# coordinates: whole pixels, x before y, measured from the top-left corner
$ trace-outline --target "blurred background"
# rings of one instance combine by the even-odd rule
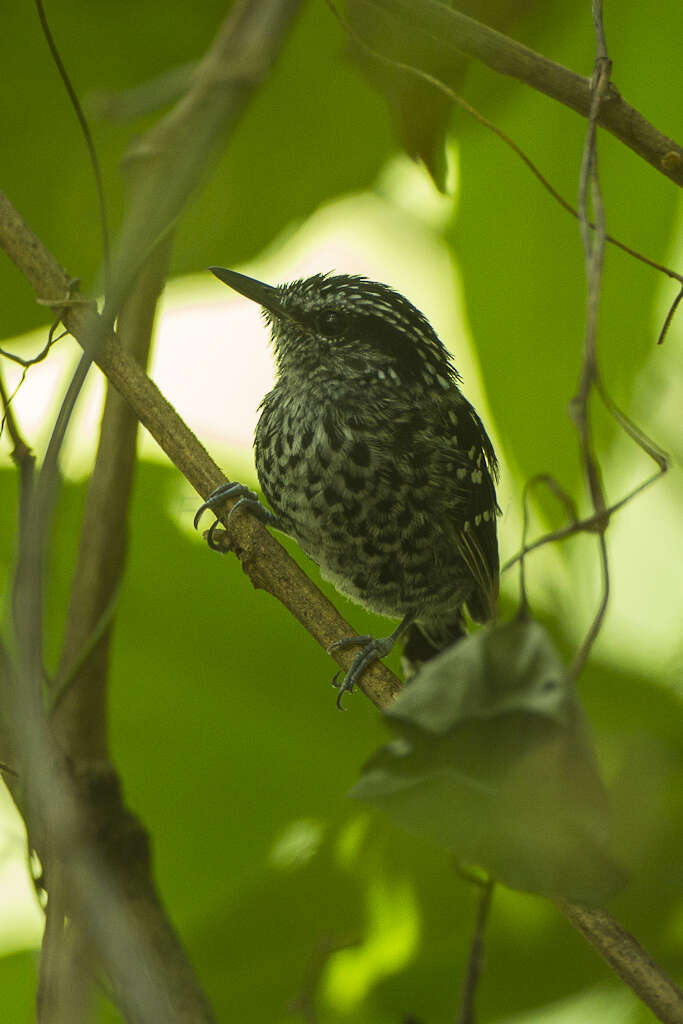
[[[382,1022],[453,1020],[473,922],[476,897],[444,851],[403,833],[344,798],[364,761],[387,737],[378,713],[358,694],[342,716],[334,709],[333,662],[268,594],[254,591],[235,558],[213,555],[191,527],[198,498],[141,430],[128,571],[118,609],[111,695],[111,741],[129,802],[151,831],[161,893],[220,1019]],[[271,353],[257,307],[221,286],[204,268],[219,263],[275,284],[320,271],[357,272],[393,285],[425,313],[450,351],[502,460],[500,542],[503,562],[520,548],[522,486],[533,474],[551,472],[587,513],[576,435],[565,410],[578,381],[584,318],[584,271],[578,228],[502,142],[425,88],[400,101],[355,52],[343,27],[323,3],[305,2],[276,64],[178,224],[170,279],[158,312],[151,376],[232,479],[255,483],[251,445],[259,402],[274,380]],[[614,846],[630,880],[610,909],[673,975],[683,967],[683,792],[681,497],[682,320],[674,321],[664,346],[654,344],[674,294],[673,282],[614,249],[607,252],[598,346],[604,379],[612,398],[673,458],[672,471],[617,514],[608,531],[612,587],[608,616],[579,686],[613,805]],[[92,5],[62,0],[48,14],[70,76],[91,117],[114,232],[125,208],[124,151],[176,99],[168,79],[182,82],[209,44],[225,13],[222,3]],[[0,186],[64,267],[94,295],[100,292],[102,255],[93,181],[85,147],[30,4],[3,12]],[[644,1022],[652,1019],[547,902],[537,897],[500,889],[495,898],[479,1002],[482,1022]],[[683,10],[678,0],[661,0],[656,17],[641,5],[606,5],[606,28],[616,87],[660,130],[680,141]],[[563,196],[575,203],[585,123],[580,117],[510,79],[465,64],[452,72],[467,98],[515,140]],[[683,267],[682,208],[675,186],[604,132],[598,142],[608,232],[660,263]],[[6,1021],[31,1021],[42,916],[30,882],[23,828],[4,792],[0,800],[0,975]],[[588,534],[535,552],[528,563],[530,601],[568,658],[576,651],[598,605],[600,575],[596,540]],[[103,379],[92,369],[68,437],[49,577],[48,644],[56,658],[101,410]],[[466,10],[578,73],[590,75],[594,51],[589,4],[481,2]],[[30,371],[13,401],[18,423],[39,458],[80,349],[66,337]],[[10,262],[0,256],[0,346],[27,357],[43,346],[49,321]],[[616,501],[650,474],[654,466],[595,404],[596,442],[610,501]],[[0,436],[0,580],[8,619],[17,487],[6,439]],[[562,525],[562,509],[541,494],[532,505],[532,535]],[[359,632],[385,633],[387,624],[333,594],[334,601]],[[511,614],[519,598],[516,568],[503,575],[502,611]],[[20,384],[16,365],[2,360],[9,389]],[[119,1019],[103,998],[101,1020]],[[318,570],[287,545],[315,579]]]

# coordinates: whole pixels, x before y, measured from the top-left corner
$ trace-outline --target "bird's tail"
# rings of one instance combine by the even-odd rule
[[[430,660],[451,644],[463,638],[467,632],[464,616],[460,610],[450,621],[440,621],[437,629],[432,628],[430,623],[429,629],[417,622],[412,622],[403,636],[402,665],[406,681],[425,663]]]

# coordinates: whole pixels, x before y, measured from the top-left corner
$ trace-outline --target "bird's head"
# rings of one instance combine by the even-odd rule
[[[405,385],[415,384],[422,376],[434,381],[441,378],[445,383],[459,379],[446,350],[427,320],[406,298],[388,286],[359,276],[319,274],[275,287],[230,270],[212,266],[211,271],[228,286],[259,304],[270,327],[280,374],[310,374],[322,369],[345,375],[358,373],[364,376],[385,373],[386,379]]]

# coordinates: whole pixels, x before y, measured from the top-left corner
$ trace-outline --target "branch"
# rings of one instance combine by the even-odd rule
[[[476,920],[473,935],[471,940],[466,973],[456,1024],[475,1024],[475,998],[484,958],[484,937],[489,916],[495,883],[490,879],[483,880],[474,880],[479,890],[478,895]]]
[[[446,57],[453,52],[476,58],[498,73],[514,77],[531,87],[570,108],[585,117],[589,116],[591,105],[591,85],[590,80],[539,54],[514,40],[435,0],[377,0],[364,0],[369,6],[385,12],[413,36],[427,36],[435,54]],[[600,108],[597,122],[656,169],[678,185],[683,187],[683,149],[648,122],[640,112],[624,101],[614,86],[610,85]]]
[[[55,892],[55,904],[51,919],[61,932],[65,910],[64,893],[68,893],[68,916],[86,923],[83,931],[111,977],[124,1019],[139,1024],[156,1024],[161,1019],[172,1024],[215,1024],[215,1019],[165,913],[152,882],[148,840],[137,820],[125,809],[116,777],[106,767],[98,777],[91,771],[85,779],[79,779],[65,763],[40,708],[26,708],[25,681],[14,669],[4,647],[0,642],[0,686],[9,699],[9,713],[13,736],[25,767],[18,785],[11,781],[12,791],[25,819],[31,837],[40,836],[39,853],[47,848],[46,888]],[[41,1020],[53,1020],[55,984],[63,979],[63,964],[45,963],[47,978],[42,988]],[[65,956],[51,936],[46,936],[47,949]]]
[[[556,905],[568,920],[600,954],[608,964],[664,1024],[680,1024],[683,1020],[683,993],[650,957],[647,952],[632,935],[622,928],[606,910],[588,907],[559,900]]]
[[[137,417],[111,386],[107,391],[95,465],[89,484],[82,523],[79,553],[71,589],[64,640],[55,679],[48,684],[48,707],[55,742],[77,772],[86,794],[119,793],[118,779],[108,753],[108,688],[110,643],[117,596],[125,569],[128,525],[128,507],[136,458]],[[67,1023],[78,1018],[74,1006],[89,1007],[97,964],[89,937],[89,923],[74,916],[68,900],[75,898],[58,851],[40,849],[41,860],[49,882],[45,932],[40,962],[38,1003],[46,1021]],[[136,923],[154,919],[167,938],[170,1001],[179,1003],[176,986],[183,985],[182,1002],[197,1007],[204,1017],[209,1012],[202,991],[196,986],[182,946],[159,901],[145,857],[141,866],[127,861],[114,867],[105,851],[102,856],[122,892],[128,874],[137,877]],[[146,365],[157,299],[163,286],[169,253],[167,245],[143,270],[118,320],[126,348]],[[118,847],[135,828],[139,836],[138,850],[147,851],[147,836],[118,800],[104,800],[95,812],[100,821],[106,808],[105,833]],[[116,1004],[125,1005],[127,995],[121,977],[111,977]],[[123,876],[117,878],[119,865]]]
[[[166,1011],[163,1019],[180,1024],[209,1024],[214,1021],[173,930],[169,926],[151,881],[147,839],[142,829],[122,805],[116,776],[106,768],[96,776],[92,771],[79,783],[58,746],[44,716],[42,700],[42,641],[39,616],[28,617],[35,560],[32,525],[35,487],[32,478],[32,456],[15,429],[10,426],[20,477],[20,537],[17,570],[17,590],[22,589],[24,600],[17,604],[17,666],[13,665],[4,646],[0,642],[0,689],[3,723],[7,723],[11,746],[9,752],[18,769],[18,778],[6,780],[25,820],[32,845],[39,851],[49,890],[55,895],[45,935],[38,1011],[40,1020],[67,1021],[76,991],[73,972],[66,990],[65,960],[74,967],[70,940],[79,933],[63,931],[66,906],[72,919],[87,921],[87,939],[100,955],[116,985],[124,1012],[140,1024],[157,1020],[160,1006]],[[121,900],[121,892],[135,891],[137,900]],[[22,648],[33,640],[30,659]]]
[[[79,554],[71,590],[64,641],[51,694],[52,719],[62,746],[74,763],[93,758],[99,761],[107,757],[106,726],[106,689],[111,613],[124,571],[127,534],[128,507],[135,463],[138,419],[116,391],[110,387],[107,392],[96,459],[88,490],[83,519]],[[163,286],[170,249],[165,244],[144,269],[119,318],[119,332],[126,350],[144,366],[147,360],[157,300]]]

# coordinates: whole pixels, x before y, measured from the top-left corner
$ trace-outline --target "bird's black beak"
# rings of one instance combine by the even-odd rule
[[[208,268],[218,279],[242,295],[256,302],[276,316],[291,318],[291,314],[283,307],[279,289],[237,272],[223,268],[214,266]]]

